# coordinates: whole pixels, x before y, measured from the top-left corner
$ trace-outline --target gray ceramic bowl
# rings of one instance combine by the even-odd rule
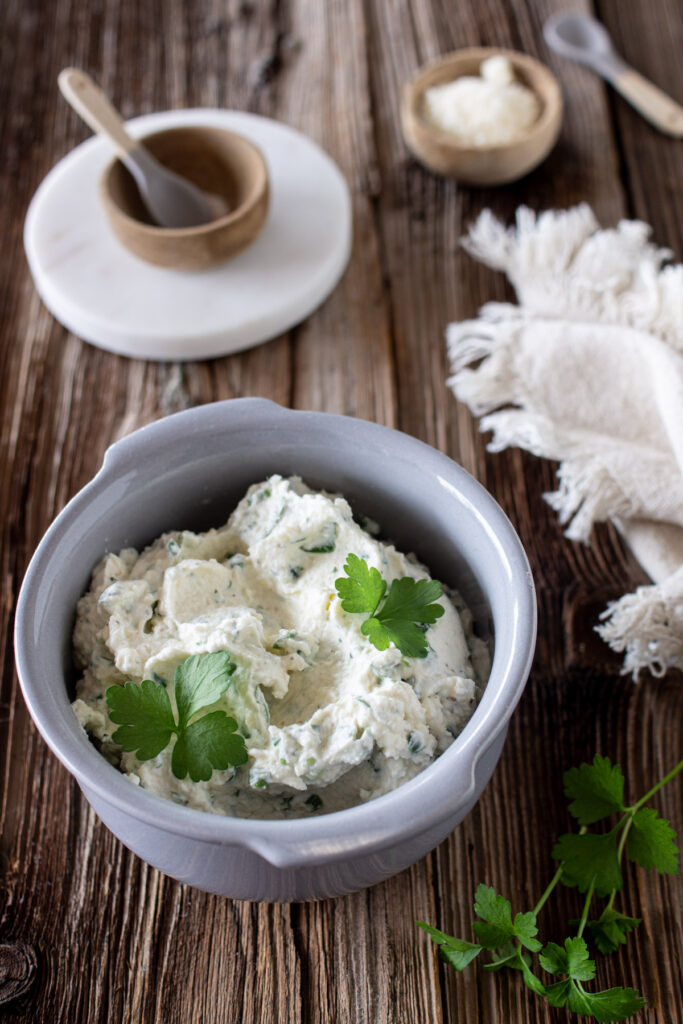
[[[486,491],[450,459],[409,436],[361,420],[318,413],[289,411],[261,399],[242,399],[203,406],[163,419],[130,435],[108,449],[101,472],[63,510],[43,538],[27,571],[17,609],[16,656],[23,693],[34,721],[49,746],[74,777],[102,821],[130,849],[163,872],[205,890],[240,899],[283,901],[330,897],[369,886],[405,868],[439,843],[470,811],[489,779],[501,752],[509,720],[525,685],[534,648],[536,615],[533,584],[525,554],[509,521]],[[69,706],[74,678],[70,651],[75,606],[102,554],[130,545],[142,547],[166,529],[203,529],[223,523],[249,485],[274,472],[301,475],[309,485],[342,492],[357,511],[372,516],[401,550],[416,552],[437,578],[459,587],[474,612],[480,633],[492,640],[493,668],[481,702],[467,726],[447,751],[414,780],[372,802],[325,816],[287,821],[248,820],[222,817],[177,805],[133,786],[101,757],[79,726]]]

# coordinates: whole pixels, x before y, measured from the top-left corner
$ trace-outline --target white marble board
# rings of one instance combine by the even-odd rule
[[[98,180],[112,153],[108,143],[95,137],[74,148],[47,176],[32,199],[25,222],[24,243],[34,282],[46,306],[68,329],[92,344],[126,356],[155,360],[191,360],[211,358],[248,348],[278,335],[301,321],[323,302],[336,285],[348,261],[351,247],[351,205],[348,187],[334,161],[310,139],[290,127],[264,117],[236,111],[199,109],[172,111],[143,116],[126,123],[133,136],[182,125],[207,125],[239,132],[260,147],[268,165],[272,200],[264,231],[250,248],[229,262],[206,271],[182,272],[152,266],[127,253],[111,232],[98,196]]]

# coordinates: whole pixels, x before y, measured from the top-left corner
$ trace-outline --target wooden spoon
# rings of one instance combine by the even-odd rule
[[[230,212],[223,198],[205,193],[186,179],[164,167],[141,142],[128,136],[122,117],[92,78],[80,69],[66,68],[59,73],[58,84],[63,95],[72,107],[95,132],[109,139],[122,162],[134,178],[144,202],[157,225],[166,228],[188,228],[213,221]]]
[[[628,65],[617,52],[607,31],[601,23],[595,19],[581,14],[559,14],[547,20],[543,30],[546,43],[559,54],[588,66],[608,81],[647,120],[662,132],[677,138],[683,137],[683,107]]]

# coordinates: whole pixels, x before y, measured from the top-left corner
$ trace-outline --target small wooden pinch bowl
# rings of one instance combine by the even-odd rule
[[[152,264],[178,270],[201,270],[229,260],[253,243],[263,228],[268,213],[269,189],[267,168],[260,150],[244,137],[230,131],[204,126],[182,126],[146,135],[142,141],[160,162],[206,191],[225,200],[229,212],[213,221],[193,227],[176,229],[162,228],[154,224],[148,214],[132,176],[118,159],[114,159],[105,169],[100,180],[100,194],[110,226],[120,243],[134,255]]]
[[[401,120],[404,139],[414,156],[430,170],[472,185],[500,185],[514,181],[531,171],[548,155],[557,140],[562,122],[563,104],[561,90],[556,78],[544,64],[525,54],[496,48],[469,48],[452,52],[421,68],[415,77],[404,86],[401,107]],[[478,75],[481,63],[488,58],[499,55],[507,57],[511,62],[516,80],[533,91],[539,100],[541,108],[538,118],[518,140],[500,145],[463,146],[451,133],[437,129],[429,123],[424,114],[424,93],[429,88],[450,82],[464,75]]]

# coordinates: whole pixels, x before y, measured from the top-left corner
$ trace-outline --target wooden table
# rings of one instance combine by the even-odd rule
[[[89,1022],[384,1024],[562,1021],[512,977],[492,976],[475,967],[460,976],[442,966],[414,921],[422,917],[455,934],[471,935],[471,893],[480,880],[501,888],[518,907],[531,905],[551,874],[551,840],[568,826],[560,772],[599,751],[625,764],[632,792],[641,793],[681,756],[681,675],[632,684],[590,629],[605,602],[644,581],[642,572],[609,526],[597,529],[590,548],[568,542],[541,494],[555,487],[554,466],[515,450],[489,455],[475,420],[446,388],[445,323],[473,315],[484,300],[511,297],[503,277],[475,263],[457,245],[464,228],[484,205],[508,220],[523,201],[538,209],[589,201],[605,225],[631,215],[651,222],[656,240],[683,258],[682,145],[657,134],[592,74],[550,54],[542,41],[541,24],[565,0],[411,0],[156,0],[96,0],[88,4],[5,1],[0,56],[2,299],[2,634],[4,675],[0,712],[2,758],[0,944],[27,943],[36,955],[35,977],[26,994],[0,1008],[6,1022],[58,1024]],[[30,723],[14,674],[11,632],[15,596],[27,562],[46,527],[66,502],[99,468],[107,444],[143,424],[191,404],[258,394],[286,405],[349,414],[400,428],[450,454],[489,488],[516,525],[530,558],[538,590],[540,629],[534,668],[493,781],[468,819],[431,855],[381,886],[337,900],[307,905],[251,905],[205,895],[163,876],[131,855],[100,823]],[[52,320],[35,293],[22,255],[21,230],[26,205],[45,172],[88,133],[56,93],[56,73],[70,63],[93,72],[126,115],[189,105],[235,107],[278,118],[313,136],[339,162],[353,193],[355,242],[349,271],[321,310],[286,335],[242,355],[179,367],[121,359],[84,344]],[[560,143],[544,166],[519,184],[498,190],[470,190],[431,176],[410,159],[401,141],[398,114],[400,84],[425,60],[457,47],[490,43],[524,50],[548,62],[562,82],[567,109]],[[605,984],[634,983],[649,999],[640,1020],[666,1024],[683,1021],[683,989],[678,968],[683,925],[679,882],[629,870],[622,905],[644,920],[628,947],[598,968]],[[577,1],[571,7],[599,14],[626,57],[673,95],[683,100],[683,18],[679,0]],[[577,909],[575,894],[563,889],[545,921],[554,938]],[[680,784],[673,784],[656,800],[661,812],[683,827]]]

